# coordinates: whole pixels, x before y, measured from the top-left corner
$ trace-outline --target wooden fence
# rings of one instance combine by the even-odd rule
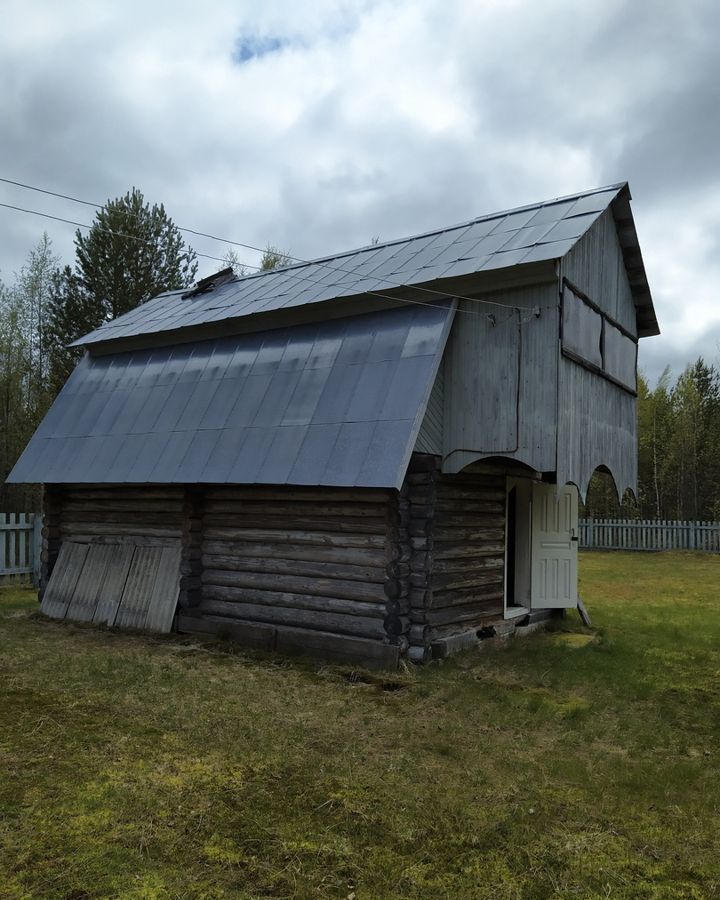
[[[585,549],[629,550],[650,551],[673,550],[693,550],[720,553],[720,522],[645,520],[589,519],[580,519],[580,546]]]
[[[37,585],[39,578],[41,547],[41,531],[42,519],[40,515],[20,513],[0,513],[0,585],[12,581],[24,580],[29,578]]]

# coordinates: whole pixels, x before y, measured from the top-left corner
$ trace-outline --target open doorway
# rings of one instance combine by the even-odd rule
[[[531,514],[532,483],[530,479],[513,477],[506,480],[506,529],[505,552],[505,619],[526,614],[530,607],[531,569]]]

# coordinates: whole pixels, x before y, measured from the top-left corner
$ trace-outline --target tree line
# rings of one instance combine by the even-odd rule
[[[91,227],[84,235],[79,229],[75,235],[75,257],[72,265],[62,265],[46,233],[32,250],[11,284],[0,278],[0,511],[31,511],[39,508],[39,488],[5,484],[6,477],[83,353],[69,346],[73,341],[162,292],[192,286],[198,271],[197,254],[186,242],[162,204],[150,204],[136,187],[125,195],[110,201],[96,213]],[[291,259],[276,247],[268,246],[259,268],[270,269],[287,264]],[[230,250],[223,261],[239,274],[247,274],[236,255]]]

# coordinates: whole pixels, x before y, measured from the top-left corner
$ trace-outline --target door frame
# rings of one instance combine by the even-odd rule
[[[532,552],[532,489],[533,479],[529,477],[506,476],[505,505],[504,574],[503,609],[503,618],[511,619],[526,615],[530,612],[531,594]],[[513,571],[509,572],[508,564],[510,508],[510,495],[515,488],[515,538],[514,542],[515,556],[515,565]],[[508,593],[509,578],[514,578],[513,593],[515,603],[508,605]]]

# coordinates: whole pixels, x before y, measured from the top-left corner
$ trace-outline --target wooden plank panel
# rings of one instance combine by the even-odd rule
[[[107,569],[111,559],[112,551],[111,547],[99,545],[90,545],[86,556],[86,560],[66,612],[66,618],[74,621],[85,622],[93,621],[99,597],[102,591]]]
[[[177,605],[179,589],[181,549],[180,544],[176,546],[162,548],[154,585],[150,599],[145,624],[145,629],[152,632],[168,633],[171,629]]]
[[[153,590],[162,552],[164,548],[160,547],[137,547],[130,568],[116,616],[115,625],[121,628],[140,629],[144,627],[151,595]]]
[[[93,619],[93,623],[114,626],[118,609],[125,586],[135,550],[134,546],[124,545],[96,545],[107,549],[111,555],[111,562],[107,569]]]
[[[59,555],[46,589],[41,606],[41,612],[48,616],[61,619],[65,617],[68,606],[71,600],[78,580],[81,574],[89,548],[88,545],[69,542],[62,542]]]

